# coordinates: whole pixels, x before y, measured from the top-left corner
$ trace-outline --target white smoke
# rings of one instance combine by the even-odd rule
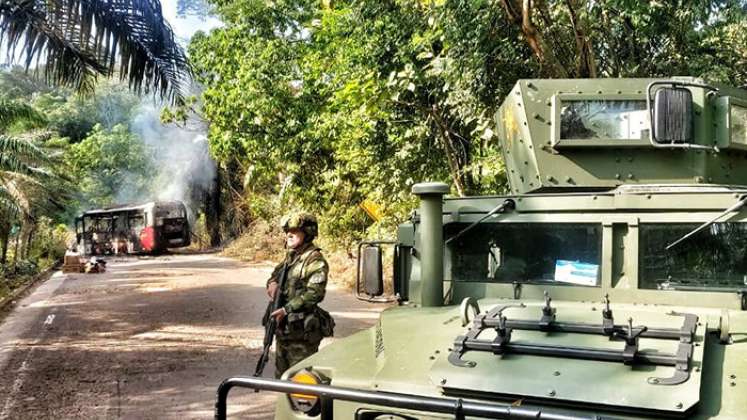
[[[142,139],[149,151],[152,166],[156,171],[150,184],[150,197],[143,197],[139,201],[159,200],[157,201],[176,200],[183,201],[188,208],[191,222],[199,210],[199,206],[204,199],[204,195],[211,191],[216,174],[216,165],[209,153],[206,131],[206,127],[202,124],[187,128],[173,124],[165,125],[160,121],[160,107],[149,100],[143,100],[131,121],[131,131]]]

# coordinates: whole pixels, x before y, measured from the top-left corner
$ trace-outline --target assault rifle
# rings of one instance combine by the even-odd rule
[[[265,327],[265,334],[263,344],[263,351],[256,365],[254,376],[261,377],[264,369],[269,359],[269,354],[278,324],[275,319],[271,314],[276,310],[283,307],[285,303],[282,296],[286,281],[287,281],[288,261],[286,260],[283,265],[275,296],[268,304],[266,311],[263,318],[263,324]]]

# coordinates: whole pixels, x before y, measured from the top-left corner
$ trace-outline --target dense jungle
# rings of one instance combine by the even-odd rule
[[[219,26],[185,40],[177,38],[161,14],[159,0],[128,0],[126,9],[115,9],[110,1],[1,0],[0,13],[0,211],[0,295],[59,261],[70,243],[72,221],[82,210],[122,203],[158,199],[181,199],[189,204],[196,248],[233,246],[236,253],[264,259],[263,246],[248,244],[273,233],[281,214],[296,208],[318,213],[325,246],[348,253],[359,238],[392,236],[396,225],[408,217],[415,204],[409,188],[418,181],[435,180],[450,183],[453,195],[497,194],[508,187],[496,135],[495,111],[516,80],[524,78],[600,78],[687,75],[739,86],[747,85],[747,1],[660,1],[392,0],[376,1],[300,0],[178,0],[178,14],[220,20]]]

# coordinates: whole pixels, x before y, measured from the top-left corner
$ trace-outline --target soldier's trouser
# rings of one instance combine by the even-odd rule
[[[276,378],[280,378],[283,373],[290,367],[318,351],[321,340],[316,341],[300,340],[302,341],[288,340],[282,340],[278,339],[276,342],[276,369],[275,374]]]

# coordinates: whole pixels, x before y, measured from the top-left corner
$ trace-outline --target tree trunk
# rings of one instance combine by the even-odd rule
[[[580,7],[571,0],[566,0],[566,5],[568,9],[571,24],[572,24],[576,46],[576,51],[578,55],[576,66],[576,76],[586,78],[597,78],[596,61],[588,33],[588,26],[585,21],[578,16],[577,9]]]
[[[25,243],[25,248],[23,253],[24,257],[24,258],[28,259],[30,254],[30,249],[31,249],[34,236],[37,227],[36,223],[32,223],[29,228]]]
[[[543,67],[546,74],[552,77],[566,78],[570,76],[560,59],[546,43],[543,35],[534,24],[532,20],[532,15],[533,7],[532,0],[502,0],[502,5],[508,16],[510,21],[520,28],[523,34],[527,43],[537,58],[539,64]]]
[[[17,247],[20,259],[22,260],[26,258],[27,241],[28,237],[28,232],[32,224],[27,220],[22,223],[21,228],[18,233],[18,240],[19,242]]]
[[[474,181],[470,174],[463,170],[469,165],[471,156],[470,155],[469,144],[461,145],[465,149],[460,154],[460,135],[450,128],[449,124],[441,113],[437,105],[433,104],[429,112],[435,123],[446,155],[453,182],[459,196],[464,196],[468,195],[472,192],[474,185]],[[468,141],[462,138],[463,142],[467,143]]]
[[[216,168],[216,173],[211,190],[206,193],[205,208],[205,221],[206,227],[210,240],[210,246],[215,247],[219,246],[221,242],[220,228],[219,224],[220,220],[221,207],[220,203],[221,193],[221,167]]]
[[[5,266],[7,262],[7,254],[10,236],[10,230],[9,226],[5,225],[0,225],[0,265]]]
[[[21,235],[21,228],[18,232],[14,241],[14,246],[13,265],[12,263],[14,273],[17,272],[18,255],[19,251],[19,246]]]

